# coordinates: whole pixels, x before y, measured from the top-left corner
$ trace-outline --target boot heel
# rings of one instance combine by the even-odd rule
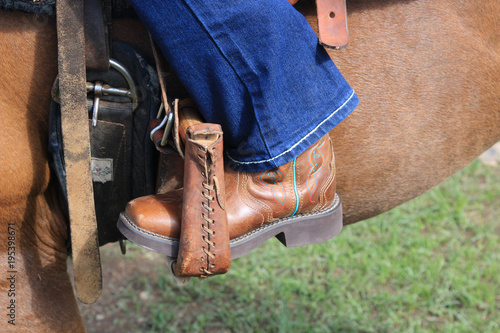
[[[291,224],[284,228],[276,237],[282,244],[289,248],[294,247],[314,244],[326,241],[334,237],[339,234],[343,226],[342,219],[342,206],[339,195],[335,194],[339,201],[335,200],[333,207],[326,212],[322,214],[306,216],[297,223]]]

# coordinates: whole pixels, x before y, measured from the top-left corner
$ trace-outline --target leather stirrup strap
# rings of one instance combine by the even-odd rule
[[[166,84],[166,77],[168,74],[168,65],[163,57],[159,48],[153,40],[151,35],[149,34],[150,43],[155,61],[155,64],[159,80],[161,91],[161,99],[165,109],[165,113],[168,114],[171,110],[170,103],[168,102]]]
[[[85,48],[85,52],[86,68],[91,70],[102,71],[106,71],[109,69],[110,49],[109,34],[108,36],[107,27],[105,23],[105,16],[103,12],[103,5],[102,0],[84,0],[84,16]]]
[[[161,89],[161,98],[164,106],[165,112],[165,116],[173,112],[173,119],[172,138],[176,149],[179,155],[184,159],[184,149],[179,132],[179,103],[183,103],[178,101],[180,100],[175,99],[173,103],[173,109],[171,104],[168,99],[166,87],[167,85],[167,77],[169,73],[168,69],[168,65],[165,60],[161,53],[161,50],[153,40],[151,35],[149,35],[150,39],[150,43],[152,48]],[[163,132],[158,131],[156,135],[157,137],[161,132],[161,136],[163,136]],[[157,143],[157,139],[153,139],[153,142]],[[191,101],[190,104],[194,105]],[[161,147],[157,145],[157,148]]]
[[[185,145],[184,188],[181,230],[179,242],[179,250],[177,260],[173,269],[176,276],[181,277],[207,277],[211,275],[226,273],[230,267],[231,259],[228,223],[225,208],[224,168],[222,132],[220,125],[204,123],[200,123],[187,128]]]
[[[347,24],[347,19],[346,0],[316,0],[318,23],[319,35],[320,43],[324,46],[332,48],[339,49],[347,47],[349,43],[348,29]]]
[[[83,0],[58,0],[56,5],[57,23],[59,81],[61,108],[61,120],[64,149],[65,166],[73,261],[76,293],[79,300],[85,303],[93,303],[99,298],[102,288],[102,276],[98,243],[98,239],[90,163],[90,145],[88,121],[88,114],[86,104],[86,84],[84,44]]]

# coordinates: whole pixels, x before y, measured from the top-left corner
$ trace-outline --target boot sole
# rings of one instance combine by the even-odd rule
[[[262,244],[274,236],[284,245],[289,248],[294,247],[314,244],[326,241],[334,237],[339,234],[342,228],[342,205],[340,197],[337,193],[331,206],[321,211],[289,217],[267,224],[244,235],[230,241],[231,254],[231,258],[235,259],[248,253]],[[177,257],[179,245],[178,239],[168,237],[153,233],[136,226],[130,219],[125,212],[122,212],[117,223],[117,227],[126,238],[136,244],[148,249],[170,257]]]

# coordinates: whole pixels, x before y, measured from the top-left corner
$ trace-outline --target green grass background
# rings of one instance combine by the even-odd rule
[[[271,240],[250,254],[234,261],[228,274],[203,281],[192,279],[187,287],[179,287],[170,275],[163,259],[135,246],[129,246],[129,254],[125,257],[111,256],[113,260],[122,260],[128,265],[148,265],[148,274],[135,269],[121,278],[122,283],[111,296],[116,312],[106,312],[96,321],[94,311],[85,314],[88,331],[131,332],[500,332],[500,168],[486,167],[477,161],[425,195],[380,216],[344,228],[340,235],[330,241],[317,245],[288,249],[275,240]]]

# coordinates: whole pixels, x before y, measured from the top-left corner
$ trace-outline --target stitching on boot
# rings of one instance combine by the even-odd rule
[[[238,179],[237,194],[242,200],[246,206],[255,211],[255,213],[260,215],[261,219],[260,225],[264,225],[265,218],[263,214],[257,209],[250,205],[248,201],[252,202],[258,206],[261,206],[267,213],[270,220],[272,217],[272,210],[266,205],[260,202],[256,199],[252,197],[244,185],[246,181],[247,182],[251,180],[251,177],[240,172],[237,173]],[[240,181],[240,177],[242,177],[244,181]]]
[[[336,194],[333,202],[328,208],[318,211],[305,214],[297,215],[290,217],[284,218],[274,222],[266,224],[243,235],[237,238],[231,240],[230,243],[232,244],[250,237],[257,233],[269,228],[285,223],[289,222],[306,217],[312,217],[324,214],[336,209],[338,206],[340,201],[340,197]]]
[[[307,177],[308,181],[311,177],[314,181],[314,185],[311,189],[309,186],[309,182],[306,180],[306,185],[308,196],[308,200],[312,203],[314,203],[313,197],[319,185],[316,176],[322,170],[325,165],[326,158],[324,152],[323,154],[322,147],[326,144],[326,140],[322,139],[309,151],[308,158],[308,162],[310,166]],[[317,163],[313,165],[312,162],[317,162],[316,155],[317,153],[321,158],[321,164],[317,169]]]
[[[328,180],[325,184],[321,190],[321,195],[320,199],[321,205],[318,206],[318,209],[324,209],[324,207],[326,207],[328,203],[328,199],[326,193],[335,180],[336,174],[335,162],[334,155],[334,150],[331,138],[328,138],[330,145],[330,149],[332,156],[330,163],[331,172]],[[335,196],[335,191],[334,194]]]

